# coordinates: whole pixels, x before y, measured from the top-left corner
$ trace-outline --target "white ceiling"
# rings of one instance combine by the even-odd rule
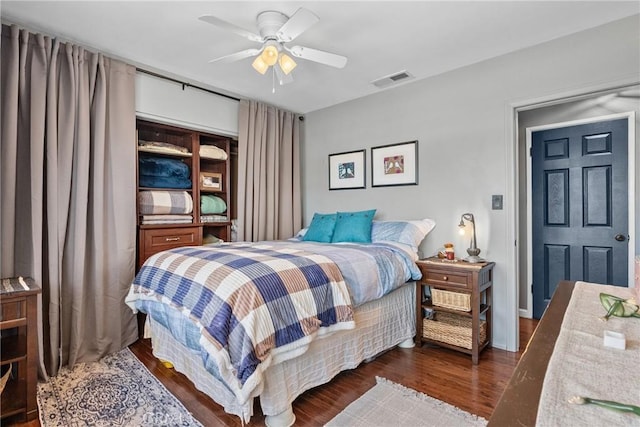
[[[32,30],[58,36],[65,41],[72,41],[141,67],[224,93],[259,100],[299,113],[305,113],[381,91],[370,82],[404,70],[421,79],[632,15],[640,13],[640,2],[592,1],[473,1],[467,2],[401,1],[164,1],[3,1],[0,5],[3,22],[20,24]],[[337,69],[299,59],[292,84],[278,86],[273,94],[271,73],[262,76],[253,70],[250,58],[231,64],[207,63],[210,59],[258,46],[253,42],[198,20],[201,15],[210,14],[257,33],[255,18],[263,10],[277,10],[291,16],[301,5],[320,17],[320,21],[296,39],[293,43],[343,55],[349,59],[345,69]]]

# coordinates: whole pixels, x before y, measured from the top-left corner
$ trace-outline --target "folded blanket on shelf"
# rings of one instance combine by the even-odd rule
[[[138,146],[141,151],[154,152],[170,154],[187,155],[191,154],[189,150],[185,147],[169,143],[157,141],[150,141],[138,140]]]
[[[192,185],[190,177],[191,173],[188,165],[184,163],[180,160],[167,158],[146,156],[141,156],[139,159],[139,184],[141,187],[164,188],[173,188],[182,189],[191,188]]]
[[[222,198],[216,196],[210,195],[201,195],[201,214],[219,214],[223,213],[227,210],[227,206],[225,202]]]
[[[190,194],[185,191],[139,191],[138,196],[139,214],[143,215],[166,214],[191,214],[193,211],[193,200]]]
[[[201,158],[214,159],[223,160],[227,160],[228,156],[226,152],[222,149],[212,145],[201,145],[199,152]]]
[[[145,225],[166,224],[176,224],[193,223],[192,219],[188,219],[184,220],[142,220],[142,224]]]
[[[145,220],[187,220],[191,221],[193,218],[193,216],[188,214],[156,214],[154,215],[142,215],[142,219]]]
[[[188,189],[192,187],[192,184],[190,179],[174,177],[160,177],[140,175],[139,178],[139,186],[149,188],[160,188],[183,189]]]
[[[227,222],[229,218],[225,215],[201,215],[200,220],[202,222],[208,223],[209,222]]]

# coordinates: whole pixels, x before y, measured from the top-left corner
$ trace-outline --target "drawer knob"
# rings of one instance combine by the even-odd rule
[[[448,279],[448,276],[443,276],[443,280],[446,281],[448,281],[449,277]]]
[[[181,239],[178,237],[174,237],[172,238],[169,237],[165,238],[165,241],[168,242],[174,241],[178,241]]]

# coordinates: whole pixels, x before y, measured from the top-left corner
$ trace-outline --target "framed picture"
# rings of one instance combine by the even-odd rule
[[[418,141],[410,141],[401,143],[374,147],[371,148],[372,182],[372,187],[409,185],[418,185]]]
[[[200,172],[200,190],[218,191],[222,191],[222,173]]]
[[[366,168],[365,157],[366,149],[356,151],[332,154],[329,155],[329,190],[352,189],[361,189],[366,188]]]

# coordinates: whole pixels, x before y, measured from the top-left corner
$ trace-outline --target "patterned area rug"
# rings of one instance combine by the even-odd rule
[[[376,377],[377,384],[362,396],[352,403],[326,425],[328,427],[339,427],[406,426],[417,426],[432,427],[452,426],[459,427],[472,426],[477,427],[486,426],[487,422],[484,418],[466,412],[449,404],[390,381],[384,378]]]
[[[133,354],[129,349],[125,348],[119,352],[109,355],[97,362],[76,365],[71,371],[65,368],[60,370],[58,375],[46,383],[42,382],[38,384],[37,402],[38,402],[41,426],[202,426],[186,409]]]

